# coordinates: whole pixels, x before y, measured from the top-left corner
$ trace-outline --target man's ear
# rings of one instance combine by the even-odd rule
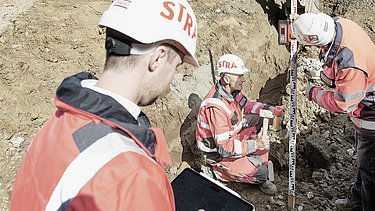
[[[224,84],[229,84],[230,80],[229,76],[228,76],[224,74],[222,77],[224,82],[226,83]]]
[[[166,46],[161,45],[156,48],[152,54],[151,52],[151,58],[149,63],[149,67],[150,71],[154,71],[166,60],[167,56],[167,50],[168,50]]]

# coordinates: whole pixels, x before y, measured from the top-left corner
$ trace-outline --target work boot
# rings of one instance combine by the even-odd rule
[[[274,195],[277,191],[277,189],[276,185],[271,182],[272,181],[267,180],[267,181],[259,185],[260,190],[266,194],[270,195]]]
[[[335,207],[337,211],[358,211],[362,210],[362,207],[361,200],[358,199],[352,195],[350,195],[346,198],[342,199],[337,199],[335,203]]]

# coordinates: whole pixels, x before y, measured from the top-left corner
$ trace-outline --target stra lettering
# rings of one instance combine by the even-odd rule
[[[220,61],[218,64],[218,68],[227,68],[231,69],[233,68],[237,68],[236,64],[234,62]]]
[[[176,5],[173,1],[167,1],[163,3],[163,7],[167,10],[160,13],[161,16],[171,21],[175,20],[179,22],[180,22],[183,27],[183,30],[187,32],[188,36],[192,38],[192,39],[196,38],[196,26],[193,26],[193,20],[190,14],[186,11],[186,7],[180,4]]]

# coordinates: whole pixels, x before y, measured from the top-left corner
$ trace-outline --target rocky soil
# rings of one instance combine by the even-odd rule
[[[56,0],[52,1],[40,0],[0,0],[0,82],[0,210],[8,210],[12,184],[22,159],[33,136],[40,128],[54,110],[53,101],[54,92],[63,78],[81,71],[88,71],[100,76],[104,60],[103,42],[104,38],[103,32],[97,25],[101,14],[112,1],[106,0],[83,0],[78,2],[71,0]],[[199,161],[194,144],[194,120],[200,101],[215,81],[210,68],[223,53],[231,53],[239,55],[251,71],[248,75],[244,91],[250,98],[274,105],[283,105],[286,109],[285,123],[288,122],[289,97],[288,48],[277,45],[277,20],[286,18],[284,10],[285,0],[216,0],[212,1],[190,0],[198,20],[199,36],[197,54],[201,66],[197,69],[185,65],[178,71],[169,91],[152,106],[144,109],[155,125],[164,128],[173,158],[174,166],[166,170],[172,180],[184,168],[190,166],[197,169]],[[333,203],[336,198],[347,193],[355,177],[356,164],[353,145],[354,139],[352,125],[344,114],[333,114],[318,107],[305,99],[303,92],[304,86],[320,83],[313,77],[320,65],[314,48],[299,48],[298,85],[298,117],[296,189],[297,210],[334,210]],[[276,168],[275,182],[279,189],[279,193],[272,197],[263,195],[255,186],[240,184],[226,184],[256,206],[258,210],[286,210],[288,195],[288,139],[286,125],[283,131],[273,134],[273,138],[279,141],[273,143],[271,156]],[[338,15],[352,19],[364,27],[375,41],[375,4],[373,0],[360,1],[338,0],[322,0],[321,9],[329,14]]]

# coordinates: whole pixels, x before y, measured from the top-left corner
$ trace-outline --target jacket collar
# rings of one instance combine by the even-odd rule
[[[75,108],[102,118],[119,125],[129,130],[141,143],[152,155],[155,153],[156,141],[154,133],[149,129],[151,125],[146,115],[142,111],[138,118],[140,120],[135,119],[123,106],[111,97],[81,86],[81,81],[87,79],[98,79],[91,74],[86,72],[82,72],[65,79],[57,89],[56,96],[59,100]]]
[[[81,80],[81,86],[87,88],[88,88],[99,93],[112,97],[114,99],[124,107],[133,117],[137,119],[141,111],[141,108],[136,104],[130,100],[118,94],[107,90],[97,86],[96,85],[98,81],[99,80],[91,79]]]
[[[334,18],[336,33],[333,43],[333,45],[331,49],[328,53],[327,58],[324,64],[329,67],[331,68],[332,66],[333,61],[339,51],[342,40],[343,34],[342,26],[338,21],[338,17],[334,17]]]
[[[231,94],[226,90],[224,88],[220,83],[220,81],[216,83],[216,88],[215,86],[216,92],[216,93],[230,102],[233,102],[235,100],[232,94]]]

